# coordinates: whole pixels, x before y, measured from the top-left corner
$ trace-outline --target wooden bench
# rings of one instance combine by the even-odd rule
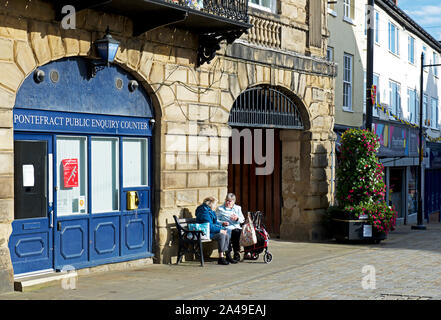
[[[214,240],[205,240],[201,239],[203,232],[201,231],[188,231],[188,224],[196,223],[196,218],[183,218],[179,219],[175,214],[174,216],[173,216],[177,230],[178,236],[178,250],[177,265],[181,261],[183,256],[187,253],[193,253],[200,258],[202,268],[204,266],[204,262],[203,245],[204,242],[211,242]]]

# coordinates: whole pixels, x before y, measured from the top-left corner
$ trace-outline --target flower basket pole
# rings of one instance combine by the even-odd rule
[[[379,138],[371,131],[360,129],[349,129],[342,136],[341,156],[336,174],[337,184],[337,191],[336,196],[337,206],[329,208],[333,235],[338,240],[369,240],[377,243],[386,238],[389,231],[393,230],[395,226],[397,213],[394,208],[388,206],[385,199],[386,187],[383,180],[384,168],[376,156],[379,146]]]

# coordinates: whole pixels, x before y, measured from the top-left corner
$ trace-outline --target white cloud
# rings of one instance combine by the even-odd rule
[[[440,15],[441,13],[441,6],[426,5],[428,6],[424,6],[416,10],[409,10],[409,13],[418,16],[431,16]]]

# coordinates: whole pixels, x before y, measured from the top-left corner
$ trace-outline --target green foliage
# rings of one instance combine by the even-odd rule
[[[341,155],[339,159],[339,166],[336,173],[337,183],[337,191],[336,195],[339,207],[345,210],[350,215],[358,216],[367,214],[369,222],[381,232],[387,232],[394,229],[396,218],[396,211],[388,206],[385,201],[386,189],[383,179],[383,174],[384,167],[378,160],[376,153],[379,148],[379,139],[374,133],[367,130],[357,129],[349,129],[342,136]]]

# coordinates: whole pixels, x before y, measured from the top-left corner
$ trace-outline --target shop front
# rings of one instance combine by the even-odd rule
[[[427,168],[425,172],[425,181],[424,216],[426,220],[430,223],[436,223],[440,222],[441,210],[441,188],[440,184],[441,178],[441,144],[438,142],[428,142],[427,145],[430,158],[430,167]]]
[[[14,139],[14,212],[13,230],[9,240],[9,248],[15,275],[50,270],[75,269],[135,259],[151,257],[153,233],[152,204],[152,111],[150,99],[141,87],[132,91],[128,85],[134,79],[119,67],[113,66],[104,69],[91,79],[86,76],[87,60],[80,58],[69,58],[53,62],[37,69],[47,75],[42,82],[31,74],[23,83],[18,93],[13,111]]]
[[[373,128],[380,140],[380,148],[378,154],[379,159],[385,168],[385,178],[387,189],[386,198],[389,204],[394,206],[397,211],[397,224],[409,224],[416,223],[418,207],[417,208],[418,176],[418,146],[419,142],[418,137],[418,129],[411,128],[406,126],[388,122],[379,122],[373,124]],[[428,161],[424,158],[424,164]]]

